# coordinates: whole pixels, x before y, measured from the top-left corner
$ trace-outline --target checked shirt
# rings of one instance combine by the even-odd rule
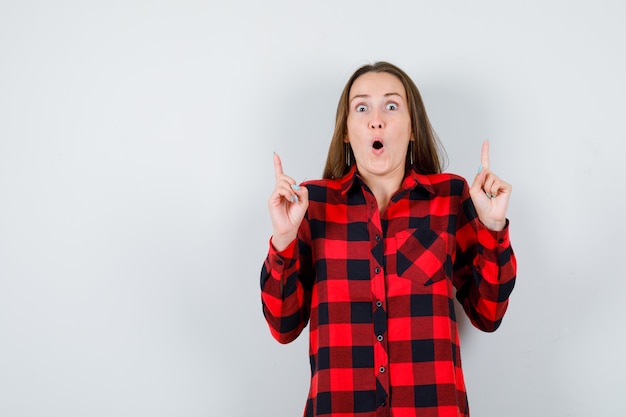
[[[470,416],[461,364],[458,329],[453,302],[455,295],[474,326],[490,333],[501,324],[515,280],[516,263],[506,228],[500,232],[489,231],[478,220],[465,179],[451,174],[422,175],[411,170],[385,210],[380,214],[375,198],[354,168],[339,180],[308,181],[309,206],[296,240],[285,250],[277,252],[271,244],[261,272],[261,291],[263,311],[272,334],[281,344],[294,340],[309,322],[311,383],[304,416],[358,416],[429,417]]]

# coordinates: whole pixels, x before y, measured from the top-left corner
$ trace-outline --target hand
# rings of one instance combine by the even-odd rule
[[[293,179],[284,174],[280,157],[274,152],[274,166],[276,185],[271,195],[268,203],[269,211],[273,228],[272,243],[275,249],[280,251],[286,248],[297,236],[298,229],[303,219],[309,204],[308,195],[308,190],[304,187],[299,187]]]
[[[480,220],[488,229],[495,231],[502,231],[506,225],[506,213],[512,189],[512,186],[502,180],[490,171],[489,166],[489,142],[485,141],[482,146],[481,164],[481,168],[475,178],[470,190],[470,195]]]

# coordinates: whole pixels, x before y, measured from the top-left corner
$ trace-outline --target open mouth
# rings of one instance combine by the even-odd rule
[[[383,147],[383,143],[380,141],[376,140],[372,145],[372,146],[375,150],[379,150],[380,149]]]

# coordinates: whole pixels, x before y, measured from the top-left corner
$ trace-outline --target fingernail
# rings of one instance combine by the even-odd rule
[[[294,197],[294,202],[297,203],[298,201],[299,200],[297,195],[295,196]]]
[[[294,196],[290,196],[289,199],[290,202],[293,203],[295,202]]]
[[[292,184],[291,187],[294,190],[300,190],[300,186],[296,184]]]
[[[483,168],[482,163],[481,163],[478,169],[478,173],[480,173],[481,172]]]

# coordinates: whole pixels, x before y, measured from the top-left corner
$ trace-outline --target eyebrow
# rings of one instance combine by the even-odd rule
[[[371,96],[367,94],[358,94],[349,99],[349,102],[351,102],[355,99],[360,98],[370,98]],[[403,96],[398,93],[394,92],[392,92],[384,94],[384,97],[395,96],[399,96],[400,98],[404,98]]]

